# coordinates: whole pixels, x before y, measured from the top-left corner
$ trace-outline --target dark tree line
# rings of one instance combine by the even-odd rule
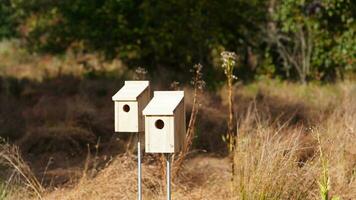
[[[317,80],[334,80],[342,77],[347,73],[356,71],[356,55],[356,2],[351,0],[283,0],[178,0],[158,1],[154,0],[0,0],[0,38],[18,37],[29,51],[58,54],[64,53],[69,48],[79,52],[99,52],[108,59],[121,58],[129,67],[144,66],[152,73],[160,67],[166,68],[173,73],[186,74],[194,63],[202,63],[206,68],[206,78],[211,82],[219,78],[216,73],[219,64],[219,53],[224,50],[234,51],[239,55],[240,63],[235,73],[241,80],[250,80],[262,75],[302,81]]]

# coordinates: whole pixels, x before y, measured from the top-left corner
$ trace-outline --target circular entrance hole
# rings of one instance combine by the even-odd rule
[[[125,112],[129,112],[130,110],[130,106],[126,104],[123,106],[123,111]]]
[[[162,129],[164,127],[164,123],[163,120],[159,119],[160,120],[156,120],[155,125],[156,128],[158,129]]]

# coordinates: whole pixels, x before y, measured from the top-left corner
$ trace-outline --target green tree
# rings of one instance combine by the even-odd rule
[[[0,39],[14,37],[16,32],[16,25],[14,19],[12,15],[13,11],[13,9],[11,5],[11,1],[9,0],[0,0]]]
[[[274,0],[270,0],[270,9],[275,11],[270,13],[271,19],[268,28],[269,41],[272,45],[272,51],[277,52],[280,61],[286,72],[287,76],[297,74],[300,81],[304,83],[309,79],[333,80],[338,77],[342,78],[346,70],[355,70],[356,46],[356,26],[355,22],[356,12],[356,2],[349,0],[326,0],[322,1],[308,0],[287,0],[279,2]]]
[[[215,79],[214,66],[214,57],[219,59],[219,54],[223,49],[232,50],[245,55],[249,46],[250,52],[258,51],[260,43],[259,34],[260,28],[265,19],[265,12],[264,1],[254,0],[228,0],[224,1],[214,0],[170,0],[166,1],[146,0],[79,0],[63,1],[41,0],[12,0],[16,10],[16,15],[25,31],[21,34],[30,50],[57,53],[63,52],[68,48],[75,48],[87,51],[100,51],[109,58],[119,57],[130,66],[142,65],[151,67],[151,71],[160,66],[167,67],[170,71],[187,73],[189,68],[195,63],[201,62],[209,69],[207,75]]]

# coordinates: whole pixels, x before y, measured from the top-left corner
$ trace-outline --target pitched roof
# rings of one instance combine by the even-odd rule
[[[124,85],[112,98],[113,101],[133,101],[137,100],[137,98],[149,85],[149,81],[125,81],[125,83]]]
[[[152,99],[143,111],[143,115],[173,115],[174,110],[175,110],[178,105],[182,100],[184,97],[184,91],[155,91]]]

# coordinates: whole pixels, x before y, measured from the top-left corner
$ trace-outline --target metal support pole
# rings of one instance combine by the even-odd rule
[[[138,131],[137,136],[138,137],[137,144],[137,155],[138,171],[138,176],[137,174],[138,178],[138,200],[142,200],[142,194],[141,179],[142,175],[141,164],[141,149],[140,138],[140,134]]]
[[[167,200],[171,200],[171,156],[170,154],[166,154],[166,179],[167,183],[166,181],[167,191]]]

